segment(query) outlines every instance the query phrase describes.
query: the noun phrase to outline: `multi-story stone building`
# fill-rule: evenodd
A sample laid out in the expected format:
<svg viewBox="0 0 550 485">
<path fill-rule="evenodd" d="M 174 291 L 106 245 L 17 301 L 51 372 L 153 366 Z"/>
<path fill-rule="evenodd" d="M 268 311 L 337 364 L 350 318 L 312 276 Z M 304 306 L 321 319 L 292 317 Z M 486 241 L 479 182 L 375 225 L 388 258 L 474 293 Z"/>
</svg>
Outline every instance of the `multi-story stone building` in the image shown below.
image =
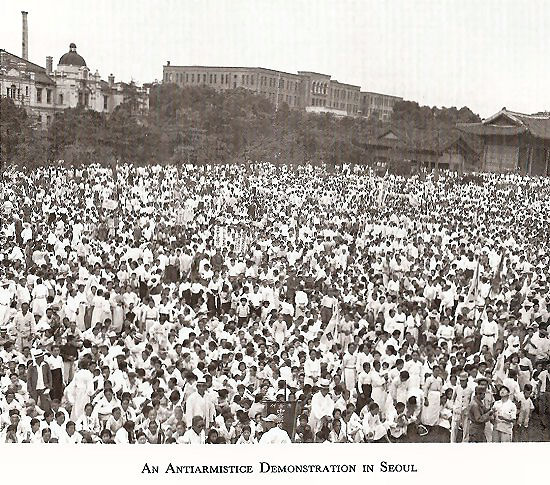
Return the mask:
<svg viewBox="0 0 550 485">
<path fill-rule="evenodd" d="M 244 88 L 255 92 L 267 98 L 277 106 L 285 102 L 291 109 L 305 109 L 309 111 L 320 112 L 326 111 L 349 116 L 356 116 L 359 112 L 359 97 L 360 87 L 342 83 L 334 80 L 328 75 L 305 71 L 300 71 L 295 74 L 258 67 L 223 67 L 201 66 L 175 66 L 167 62 L 163 69 L 163 82 L 177 84 L 181 86 L 198 85 L 210 86 L 218 91 L 224 91 L 228 89 Z"/>
<path fill-rule="evenodd" d="M 360 94 L 360 107 L 361 115 L 368 118 L 375 118 L 381 121 L 389 121 L 393 112 L 393 108 L 396 102 L 404 100 L 400 97 L 394 96 L 371 92 L 362 92 Z"/>
<path fill-rule="evenodd" d="M 16 105 L 25 108 L 30 116 L 35 118 L 39 127 L 46 128 L 53 119 L 54 113 L 67 108 L 74 108 L 78 106 L 100 112 L 111 113 L 118 106 L 131 98 L 137 114 L 147 112 L 149 105 L 149 88 L 137 86 L 133 83 L 116 83 L 112 73 L 106 81 L 102 80 L 98 71 L 92 72 L 83 57 L 77 53 L 75 44 L 71 42 L 68 52 L 61 56 L 55 70 L 53 68 L 53 59 L 50 55 L 46 59 L 46 68 L 42 67 L 28 60 L 28 42 L 26 12 L 22 12 L 23 16 L 23 39 L 22 58 L 0 48 L 0 96 L 11 98 Z"/>
<path fill-rule="evenodd" d="M 301 79 L 299 75 L 262 68 L 236 67 L 190 66 L 173 66 L 168 62 L 164 68 L 163 79 L 164 83 L 173 83 L 183 86 L 209 86 L 218 91 L 224 91 L 229 89 L 244 88 L 255 92 L 267 98 L 275 104 L 286 103 L 292 108 L 300 108 L 300 91 Z"/>
</svg>

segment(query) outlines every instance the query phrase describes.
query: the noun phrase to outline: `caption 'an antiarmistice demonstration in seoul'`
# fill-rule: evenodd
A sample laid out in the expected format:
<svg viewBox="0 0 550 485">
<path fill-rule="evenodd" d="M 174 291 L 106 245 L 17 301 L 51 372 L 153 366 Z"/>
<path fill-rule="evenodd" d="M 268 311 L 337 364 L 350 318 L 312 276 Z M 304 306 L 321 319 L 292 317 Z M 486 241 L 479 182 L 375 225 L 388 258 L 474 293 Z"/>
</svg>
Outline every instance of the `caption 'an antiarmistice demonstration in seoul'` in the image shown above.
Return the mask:
<svg viewBox="0 0 550 485">
<path fill-rule="evenodd" d="M 3 166 L 1 174 L 0 281 L 0 441 L 8 443 L 116 444 L 232 444 L 547 441 L 550 433 L 550 340 L 547 332 L 550 316 L 550 178 L 531 174 L 537 151 L 529 149 L 528 164 L 506 173 L 484 172 L 483 157 L 507 152 L 486 146 L 475 174 L 450 169 L 418 170 L 406 175 L 393 172 L 379 160 L 377 164 L 264 162 L 135 164 L 128 160 L 80 165 L 55 161 L 40 167 Z M 508 122 L 471 124 L 476 137 L 494 133 L 543 137 L 550 131 L 550 118 L 501 112 Z M 9 87 L 9 97 L 16 99 L 16 87 Z"/>
</svg>

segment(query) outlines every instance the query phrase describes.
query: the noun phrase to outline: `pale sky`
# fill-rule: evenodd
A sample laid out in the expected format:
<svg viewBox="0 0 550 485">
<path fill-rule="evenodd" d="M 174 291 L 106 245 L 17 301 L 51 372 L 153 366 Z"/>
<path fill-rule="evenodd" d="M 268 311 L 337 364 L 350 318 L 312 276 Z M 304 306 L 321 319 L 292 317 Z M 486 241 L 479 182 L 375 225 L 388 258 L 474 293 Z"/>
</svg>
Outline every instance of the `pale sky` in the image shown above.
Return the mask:
<svg viewBox="0 0 550 485">
<path fill-rule="evenodd" d="M 342 82 L 359 85 L 365 90 L 397 95 L 432 106 L 467 106 L 485 118 L 503 107 L 526 112 L 550 110 L 550 67 L 548 51 L 550 44 L 550 2 L 542 0 L 207 0 L 18 0 L 2 2 L 0 25 L 0 47 L 21 56 L 21 9 L 29 12 L 29 59 L 44 67 L 47 54 L 54 56 L 54 66 L 72 41 L 93 72 L 98 69 L 104 80 L 112 72 L 118 80 L 147 82 L 162 78 L 162 67 L 168 59 L 174 65 L 258 66 L 292 72 L 306 70 L 325 73 Z"/>
</svg>

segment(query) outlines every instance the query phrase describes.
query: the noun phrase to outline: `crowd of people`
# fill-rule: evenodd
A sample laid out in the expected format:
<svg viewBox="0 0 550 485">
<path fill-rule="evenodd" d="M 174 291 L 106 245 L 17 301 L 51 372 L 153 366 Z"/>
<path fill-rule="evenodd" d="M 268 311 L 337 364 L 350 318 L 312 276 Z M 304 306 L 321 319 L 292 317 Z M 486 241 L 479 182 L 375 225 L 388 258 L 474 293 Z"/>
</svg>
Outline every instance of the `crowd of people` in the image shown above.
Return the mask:
<svg viewBox="0 0 550 485">
<path fill-rule="evenodd" d="M 252 164 L 226 165 L 44 167 L 30 171 L 10 168 L 1 174 L 0 281 L 0 441 L 22 443 L 196 443 L 385 442 L 407 441 L 500 442 L 550 439 L 550 341 L 547 331 L 550 315 L 550 180 L 509 174 L 465 176 L 445 171 L 404 177 L 374 172 L 368 167 Z"/>
</svg>

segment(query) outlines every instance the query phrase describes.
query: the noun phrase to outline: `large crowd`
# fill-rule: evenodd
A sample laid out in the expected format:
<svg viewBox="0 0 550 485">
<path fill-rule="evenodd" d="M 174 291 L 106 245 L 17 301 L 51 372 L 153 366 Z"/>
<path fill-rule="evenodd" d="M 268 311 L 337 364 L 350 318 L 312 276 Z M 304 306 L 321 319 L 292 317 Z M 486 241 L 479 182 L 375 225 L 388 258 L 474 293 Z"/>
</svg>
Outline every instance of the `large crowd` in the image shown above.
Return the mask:
<svg viewBox="0 0 550 485">
<path fill-rule="evenodd" d="M 453 442 L 499 442 L 550 439 L 550 340 L 547 333 L 550 315 L 550 180 L 509 174 L 465 176 L 445 171 L 402 177 L 355 166 L 328 167 L 257 164 L 246 165 L 69 167 L 52 166 L 31 170 L 6 169 L 0 176 L 0 443 L 236 443 L 448 441 Z"/>
</svg>

